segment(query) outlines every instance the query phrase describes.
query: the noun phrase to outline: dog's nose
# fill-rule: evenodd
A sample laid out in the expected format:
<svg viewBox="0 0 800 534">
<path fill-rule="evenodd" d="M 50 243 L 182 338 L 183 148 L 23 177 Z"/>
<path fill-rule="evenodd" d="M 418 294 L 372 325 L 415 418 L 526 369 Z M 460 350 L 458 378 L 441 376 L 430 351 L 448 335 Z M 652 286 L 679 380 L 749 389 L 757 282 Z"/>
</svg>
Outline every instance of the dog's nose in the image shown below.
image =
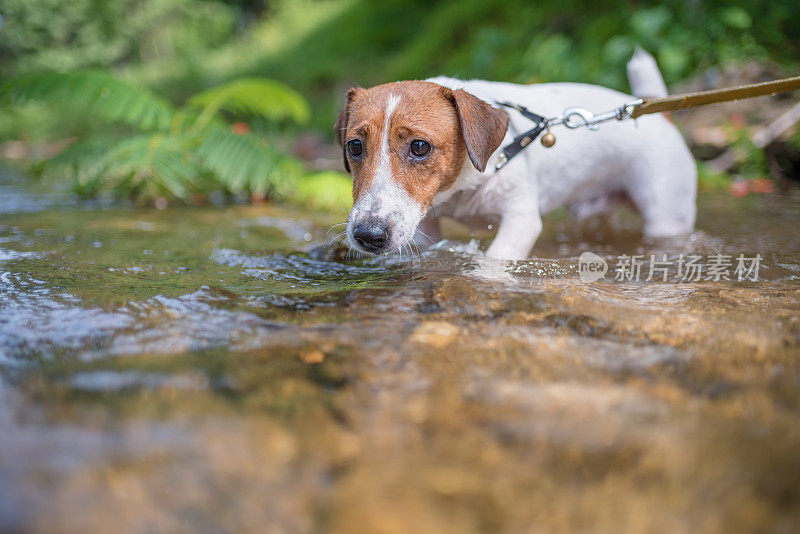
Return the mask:
<svg viewBox="0 0 800 534">
<path fill-rule="evenodd" d="M 357 244 L 370 252 L 379 252 L 388 244 L 390 236 L 390 230 L 388 225 L 380 221 L 368 221 L 370 222 L 356 224 L 353 230 L 353 237 Z"/>
</svg>

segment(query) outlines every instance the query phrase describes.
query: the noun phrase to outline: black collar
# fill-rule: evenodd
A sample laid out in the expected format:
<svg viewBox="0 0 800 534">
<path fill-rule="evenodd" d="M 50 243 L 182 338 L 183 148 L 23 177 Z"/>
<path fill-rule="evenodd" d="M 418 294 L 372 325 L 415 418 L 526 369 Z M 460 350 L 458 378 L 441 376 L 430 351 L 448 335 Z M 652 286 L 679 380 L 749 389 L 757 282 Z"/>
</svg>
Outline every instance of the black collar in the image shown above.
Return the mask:
<svg viewBox="0 0 800 534">
<path fill-rule="evenodd" d="M 511 143 L 502 148 L 502 152 L 499 157 L 499 161 L 496 166 L 496 170 L 499 170 L 540 135 L 545 129 L 547 125 L 545 118 L 528 110 L 523 106 L 507 102 L 496 102 L 496 104 L 514 109 L 527 118 L 535 123 L 534 127 L 527 131 L 515 137 Z"/>
</svg>

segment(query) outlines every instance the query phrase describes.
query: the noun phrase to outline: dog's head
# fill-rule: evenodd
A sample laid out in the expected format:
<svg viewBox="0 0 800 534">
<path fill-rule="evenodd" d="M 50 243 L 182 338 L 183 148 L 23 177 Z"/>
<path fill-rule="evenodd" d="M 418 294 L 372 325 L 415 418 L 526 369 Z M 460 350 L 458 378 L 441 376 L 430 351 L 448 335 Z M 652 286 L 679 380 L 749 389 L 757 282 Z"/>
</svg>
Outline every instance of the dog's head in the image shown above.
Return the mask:
<svg viewBox="0 0 800 534">
<path fill-rule="evenodd" d="M 337 140 L 342 147 L 345 167 L 354 177 L 353 192 L 354 204 L 347 223 L 347 238 L 351 247 L 363 252 L 378 254 L 397 250 L 412 240 L 417 227 L 437 193 L 452 186 L 468 156 L 474 167 L 483 172 L 490 156 L 502 142 L 508 126 L 508 115 L 463 90 L 453 90 L 430 82 L 406 81 L 377 86 L 369 89 L 353 88 L 348 91 L 345 105 L 335 124 Z"/>
</svg>

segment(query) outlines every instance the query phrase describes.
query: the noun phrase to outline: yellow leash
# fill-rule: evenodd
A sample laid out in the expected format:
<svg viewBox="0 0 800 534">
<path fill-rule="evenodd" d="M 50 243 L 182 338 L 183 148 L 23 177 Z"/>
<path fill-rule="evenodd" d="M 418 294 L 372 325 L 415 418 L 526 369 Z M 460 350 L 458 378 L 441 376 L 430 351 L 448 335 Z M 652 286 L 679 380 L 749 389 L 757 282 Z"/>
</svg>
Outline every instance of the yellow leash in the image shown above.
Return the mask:
<svg viewBox="0 0 800 534">
<path fill-rule="evenodd" d="M 636 118 L 643 115 L 664 112 L 668 112 L 718 103 L 788 92 L 800 89 L 800 76 L 790 78 L 744 85 L 736 87 L 674 95 L 662 98 L 644 98 L 640 104 L 634 106 L 630 114 L 630 118 Z"/>
<path fill-rule="evenodd" d="M 512 142 L 504 146 L 496 164 L 496 170 L 500 169 L 541 135 L 541 144 L 548 148 L 554 146 L 556 139 L 549 129 L 554 126 L 562 125 L 570 129 L 585 127 L 596 131 L 601 123 L 615 120 L 619 121 L 636 118 L 644 115 L 665 112 L 669 112 L 712 104 L 787 92 L 800 89 L 800 76 L 789 78 L 728 88 L 668 96 L 663 98 L 648 98 L 632 100 L 610 111 L 596 114 L 585 108 L 579 107 L 571 107 L 564 110 L 561 115 L 545 118 L 532 112 L 523 106 L 507 102 L 496 102 L 496 104 L 514 109 L 534 123 L 531 129 L 516 136 Z"/>
</svg>

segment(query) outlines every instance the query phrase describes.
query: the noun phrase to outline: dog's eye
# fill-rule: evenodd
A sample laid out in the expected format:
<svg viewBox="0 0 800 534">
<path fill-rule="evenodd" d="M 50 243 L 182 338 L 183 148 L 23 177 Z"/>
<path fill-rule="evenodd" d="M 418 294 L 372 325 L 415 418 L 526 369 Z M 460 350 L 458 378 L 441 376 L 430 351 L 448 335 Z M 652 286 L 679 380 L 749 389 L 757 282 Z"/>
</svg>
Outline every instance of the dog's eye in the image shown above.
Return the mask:
<svg viewBox="0 0 800 534">
<path fill-rule="evenodd" d="M 410 150 L 411 154 L 415 157 L 420 158 L 425 157 L 430 151 L 430 146 L 427 142 L 420 140 L 415 140 L 411 143 Z"/>
<path fill-rule="evenodd" d="M 363 153 L 363 145 L 361 141 L 357 139 L 353 139 L 347 143 L 348 154 L 349 153 L 351 157 L 355 158 L 359 158 Z"/>
</svg>

